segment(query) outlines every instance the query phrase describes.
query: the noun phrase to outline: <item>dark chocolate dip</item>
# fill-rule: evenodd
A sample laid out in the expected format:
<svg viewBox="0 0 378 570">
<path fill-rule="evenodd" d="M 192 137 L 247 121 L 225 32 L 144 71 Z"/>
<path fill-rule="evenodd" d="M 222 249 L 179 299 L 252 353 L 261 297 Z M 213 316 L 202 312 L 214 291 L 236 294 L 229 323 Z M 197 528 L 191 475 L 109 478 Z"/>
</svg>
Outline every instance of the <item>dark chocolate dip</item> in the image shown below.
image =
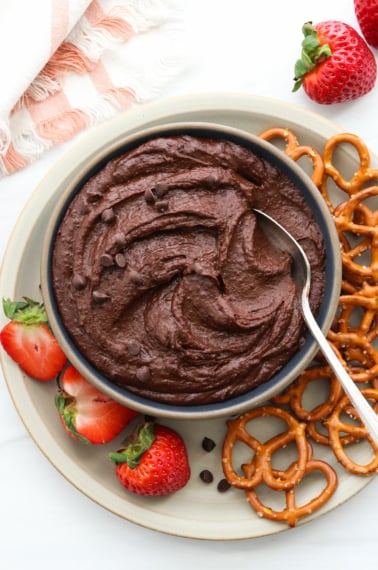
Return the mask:
<svg viewBox="0 0 378 570">
<path fill-rule="evenodd" d="M 270 379 L 300 347 L 304 340 L 304 328 L 291 274 L 291 259 L 271 245 L 258 226 L 252 208 L 259 208 L 278 220 L 299 240 L 308 255 L 312 269 L 311 307 L 316 312 L 320 304 L 324 286 L 324 246 L 321 233 L 300 191 L 279 169 L 233 142 L 182 135 L 153 139 L 109 162 L 82 187 L 69 206 L 57 234 L 53 252 L 53 286 L 62 321 L 73 341 L 89 362 L 111 381 L 141 396 L 160 402 L 184 405 L 212 403 L 237 396 Z"/>
</svg>

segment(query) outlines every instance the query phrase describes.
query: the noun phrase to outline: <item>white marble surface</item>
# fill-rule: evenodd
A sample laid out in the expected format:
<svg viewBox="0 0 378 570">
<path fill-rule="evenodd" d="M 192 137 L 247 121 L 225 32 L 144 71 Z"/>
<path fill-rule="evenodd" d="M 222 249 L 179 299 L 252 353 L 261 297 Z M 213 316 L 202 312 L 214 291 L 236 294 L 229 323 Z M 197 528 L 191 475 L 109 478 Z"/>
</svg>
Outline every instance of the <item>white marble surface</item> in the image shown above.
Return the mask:
<svg viewBox="0 0 378 570">
<path fill-rule="evenodd" d="M 318 567 L 352 569 L 361 564 L 366 570 L 376 568 L 376 544 L 378 537 L 378 481 L 373 481 L 360 493 L 332 512 L 304 526 L 269 537 L 233 542 L 216 542 L 185 539 L 154 532 L 122 520 L 93 503 L 70 484 L 50 465 L 26 431 L 14 408 L 0 372 L 0 567 L 8 570 L 30 568 L 65 568 L 69 564 L 85 564 L 85 568 L 98 569 L 107 563 L 119 568 L 127 567 L 176 569 L 203 568 L 261 568 L 268 569 L 283 568 L 312 570 Z M 228 3 L 216 0 L 181 0 L 188 25 L 189 41 L 186 46 L 189 67 L 161 95 L 166 96 L 206 91 L 241 92 L 272 97 L 297 104 L 333 120 L 346 130 L 360 134 L 374 152 L 378 152 L 378 84 L 372 93 L 354 102 L 328 107 L 313 104 L 303 93 L 291 94 L 293 65 L 299 51 L 301 25 L 308 20 L 340 19 L 357 27 L 352 0 L 319 0 L 315 3 L 302 0 L 255 2 L 251 0 L 234 0 Z M 46 172 L 72 143 L 52 151 L 42 159 L 18 174 L 0 181 L 0 254 L 2 258 L 13 227 L 26 201 Z"/>
</svg>

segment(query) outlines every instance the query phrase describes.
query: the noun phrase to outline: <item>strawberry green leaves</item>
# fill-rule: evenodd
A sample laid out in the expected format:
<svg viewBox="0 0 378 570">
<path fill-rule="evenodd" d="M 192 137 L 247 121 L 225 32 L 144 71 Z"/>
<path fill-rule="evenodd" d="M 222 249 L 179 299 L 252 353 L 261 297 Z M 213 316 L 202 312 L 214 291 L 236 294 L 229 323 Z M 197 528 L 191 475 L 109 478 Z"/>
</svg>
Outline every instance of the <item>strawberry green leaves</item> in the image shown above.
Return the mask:
<svg viewBox="0 0 378 570">
<path fill-rule="evenodd" d="M 116 466 L 126 462 L 130 469 L 134 469 L 138 466 L 143 455 L 151 446 L 155 440 L 154 428 L 153 424 L 148 423 L 140 425 L 138 431 L 127 438 L 124 443 L 124 447 L 123 451 L 110 453 L 110 458 Z"/>
<path fill-rule="evenodd" d="M 301 87 L 305 75 L 326 59 L 332 55 L 332 52 L 328 44 L 321 44 L 318 37 L 318 33 L 310 21 L 304 24 L 302 30 L 304 35 L 304 39 L 302 42 L 302 47 L 301 58 L 297 60 L 294 70 L 295 75 L 294 79 L 295 83 L 292 91 L 295 92 Z"/>
<path fill-rule="evenodd" d="M 13 301 L 10 299 L 3 299 L 3 310 L 6 317 L 13 321 L 28 324 L 47 323 L 48 321 L 46 312 L 43 304 L 24 296 L 22 301 Z"/>
</svg>

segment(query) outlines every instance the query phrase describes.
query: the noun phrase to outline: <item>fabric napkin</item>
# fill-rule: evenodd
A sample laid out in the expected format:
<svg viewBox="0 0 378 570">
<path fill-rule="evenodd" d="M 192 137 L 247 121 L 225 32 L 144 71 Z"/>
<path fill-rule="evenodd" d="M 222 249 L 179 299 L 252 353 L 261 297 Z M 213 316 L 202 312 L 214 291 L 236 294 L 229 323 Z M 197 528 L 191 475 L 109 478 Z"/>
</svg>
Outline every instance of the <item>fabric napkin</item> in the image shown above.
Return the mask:
<svg viewBox="0 0 378 570">
<path fill-rule="evenodd" d="M 132 106 L 157 96 L 165 84 L 184 68 L 183 48 L 184 32 L 180 11 L 174 0 L 32 0 L 1 0 L 0 11 L 0 68 L 2 88 L 0 98 L 0 176 L 13 173 L 29 164 L 53 146 L 68 140 L 81 131 L 97 124 Z"/>
</svg>

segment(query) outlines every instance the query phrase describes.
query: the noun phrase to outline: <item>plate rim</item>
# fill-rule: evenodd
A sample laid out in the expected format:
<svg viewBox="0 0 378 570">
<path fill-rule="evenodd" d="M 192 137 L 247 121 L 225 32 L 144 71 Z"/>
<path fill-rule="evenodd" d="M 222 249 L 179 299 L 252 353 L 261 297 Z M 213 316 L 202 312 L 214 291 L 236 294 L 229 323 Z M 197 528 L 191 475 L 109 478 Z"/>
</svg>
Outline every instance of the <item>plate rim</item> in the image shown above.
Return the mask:
<svg viewBox="0 0 378 570">
<path fill-rule="evenodd" d="M 316 134 L 325 138 L 344 131 L 341 127 L 324 117 L 297 105 L 273 98 L 240 93 L 210 93 L 175 96 L 155 101 L 127 111 L 95 128 L 78 141 L 55 162 L 33 191 L 22 210 L 11 233 L 4 255 L 0 271 L 0 289 L 3 295 L 11 297 L 17 283 L 17 276 L 22 255 L 21 247 L 16 248 L 16 259 L 11 255 L 17 235 L 22 232 L 22 223 L 34 208 L 33 204 L 40 200 L 44 201 L 40 212 L 34 214 L 32 228 L 55 195 L 50 189 L 50 179 L 61 175 L 65 179 L 70 177 L 65 164 L 69 163 L 74 167 L 83 159 L 74 159 L 79 149 L 86 147 L 86 153 L 97 152 L 94 133 L 98 136 L 105 135 L 109 130 L 123 135 L 126 129 L 140 129 L 152 120 L 168 121 L 170 116 L 185 112 L 203 112 L 207 108 L 214 111 L 265 113 L 263 107 L 271 106 L 268 115 L 277 116 L 281 122 L 291 118 L 296 114 L 301 118 L 301 127 L 307 130 L 311 130 L 309 125 L 315 123 L 317 127 Z M 181 521 L 182 527 L 177 529 L 177 518 L 170 526 L 169 521 L 172 517 L 149 511 L 148 520 L 140 520 L 131 513 L 127 516 L 113 505 L 109 497 L 109 504 L 103 504 L 107 501 L 96 496 L 96 484 L 90 492 L 84 487 L 87 480 L 79 466 L 65 454 L 68 462 L 74 464 L 74 470 L 80 471 L 78 480 L 73 480 L 51 451 L 56 444 L 52 435 L 38 415 L 37 424 L 33 425 L 32 418 L 35 409 L 31 412 L 23 398 L 28 394 L 27 384 L 31 380 L 21 373 L 18 366 L 0 352 L 0 360 L 5 381 L 16 410 L 31 437 L 43 454 L 63 477 L 86 496 L 102 507 L 122 518 L 140 526 L 179 537 L 206 540 L 232 540 L 251 539 L 284 532 L 288 527 L 264 521 L 264 528 L 260 533 L 252 535 L 245 531 L 236 530 L 233 535 L 228 528 L 228 534 L 216 525 L 214 533 L 207 528 L 200 534 Z M 331 507 L 317 511 L 314 515 L 303 520 L 298 525 L 306 524 L 333 510 L 354 496 L 371 482 L 372 477 L 359 478 L 359 485 L 347 496 Z M 24 382 L 11 382 L 10 378 L 16 375 L 23 376 Z M 133 503 L 133 509 L 145 514 L 146 510 Z M 173 110 L 163 117 L 158 114 L 165 108 Z M 39 429 L 45 430 L 45 439 L 41 441 Z M 5 317 L 0 315 L 0 325 L 5 323 Z M 205 524 L 196 520 L 197 529 Z M 219 526 L 224 528 L 224 522 L 220 522 Z M 106 489 L 106 494 L 110 495 L 110 491 Z M 13 273 L 13 280 L 8 277 Z M 156 113 L 160 118 L 156 119 Z"/>
</svg>

